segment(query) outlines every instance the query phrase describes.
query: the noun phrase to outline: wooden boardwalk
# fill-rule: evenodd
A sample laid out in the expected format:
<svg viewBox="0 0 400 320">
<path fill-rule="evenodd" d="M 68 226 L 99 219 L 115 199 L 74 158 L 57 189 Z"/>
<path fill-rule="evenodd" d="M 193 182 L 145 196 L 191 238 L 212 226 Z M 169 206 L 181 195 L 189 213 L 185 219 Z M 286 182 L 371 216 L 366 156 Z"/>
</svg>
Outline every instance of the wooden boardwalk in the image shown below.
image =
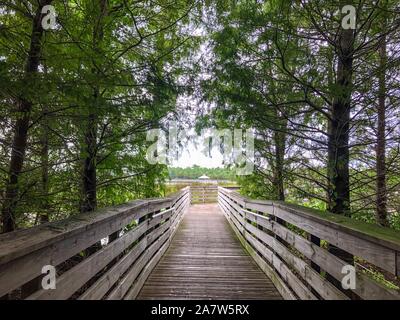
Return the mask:
<svg viewBox="0 0 400 320">
<path fill-rule="evenodd" d="M 171 243 L 170 247 L 154 269 L 145 283 L 137 298 L 142 299 L 259 299 L 263 300 L 282 299 L 270 279 L 266 276 L 242 247 L 217 204 L 210 204 L 194 205 L 190 207 L 188 212 L 184 217 Z"/>
<path fill-rule="evenodd" d="M 16 299 L 41 300 L 46 299 L 58 300 L 69 299 L 90 300 L 175 299 L 259 299 L 340 300 L 357 299 L 400 300 L 400 290 L 379 283 L 360 268 L 356 268 L 358 282 L 353 290 L 345 292 L 335 285 L 343 280 L 343 268 L 349 264 L 323 246 L 319 246 L 309 239 L 313 236 L 331 244 L 357 257 L 368 266 L 381 270 L 387 281 L 397 285 L 396 279 L 400 274 L 400 234 L 393 230 L 316 210 L 278 201 L 256 200 L 244 197 L 232 189 L 220 187 L 216 188 L 203 185 L 186 187 L 166 198 L 140 199 L 118 206 L 102 209 L 90 214 L 85 213 L 32 228 L 0 235 L 0 297 Z M 44 265 L 57 265 L 57 285 L 55 290 L 47 290 L 38 285 Z M 74 257 L 110 235 L 114 240 L 93 253 L 78 260 Z M 312 264 L 323 270 L 323 274 L 316 271 Z M 219 203 L 204 204 L 217 198 Z M 280 219 L 286 223 L 275 223 L 275 218 Z M 137 225 L 132 228 L 132 221 L 138 221 Z M 197 201 L 202 204 L 190 206 Z M 122 235 L 119 230 L 127 230 Z M 242 244 L 250 251 L 244 250 Z"/>
</svg>

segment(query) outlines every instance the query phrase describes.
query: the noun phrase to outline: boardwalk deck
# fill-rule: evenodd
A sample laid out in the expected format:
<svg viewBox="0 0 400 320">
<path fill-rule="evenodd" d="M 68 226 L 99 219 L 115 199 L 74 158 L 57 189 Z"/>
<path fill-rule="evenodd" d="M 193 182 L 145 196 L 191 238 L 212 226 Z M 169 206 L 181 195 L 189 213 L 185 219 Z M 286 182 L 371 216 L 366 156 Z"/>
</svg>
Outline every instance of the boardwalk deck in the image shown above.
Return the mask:
<svg viewBox="0 0 400 320">
<path fill-rule="evenodd" d="M 266 300 L 281 299 L 280 295 L 270 280 L 259 268 L 253 260 L 246 252 L 234 234 L 217 204 L 204 204 L 191 206 L 174 237 L 168 250 L 148 278 L 139 294 L 137 299 L 259 299 Z"/>
<path fill-rule="evenodd" d="M 232 189 L 222 188 L 205 188 L 204 193 L 218 193 L 218 205 L 214 203 L 192 205 L 196 200 L 197 186 L 184 188 L 166 198 L 136 200 L 116 207 L 102 209 L 90 214 L 75 215 L 67 219 L 0 235 L 0 297 L 10 297 L 14 299 L 110 299 L 294 299 L 308 300 L 319 299 L 369 299 L 400 300 L 400 290 L 393 288 L 400 273 L 400 239 L 399 232 L 336 215 L 279 201 L 257 200 L 244 197 Z M 390 287 L 377 281 L 361 268 L 356 268 L 357 286 L 349 292 L 342 292 L 342 288 L 334 285 L 342 281 L 344 268 L 349 264 L 323 246 L 319 246 L 310 240 L 312 235 L 347 252 L 368 264 L 374 271 L 377 267 L 385 273 L 386 283 L 394 282 Z M 49 264 L 57 266 L 57 289 L 46 290 L 37 285 L 42 276 L 42 267 Z M 90 255 L 72 264 L 73 257 L 110 236 L 114 239 Z M 315 270 L 312 263 L 331 276 L 326 277 Z M 285 222 L 278 224 L 276 217 Z M 139 223 L 132 226 L 133 220 Z"/>
</svg>

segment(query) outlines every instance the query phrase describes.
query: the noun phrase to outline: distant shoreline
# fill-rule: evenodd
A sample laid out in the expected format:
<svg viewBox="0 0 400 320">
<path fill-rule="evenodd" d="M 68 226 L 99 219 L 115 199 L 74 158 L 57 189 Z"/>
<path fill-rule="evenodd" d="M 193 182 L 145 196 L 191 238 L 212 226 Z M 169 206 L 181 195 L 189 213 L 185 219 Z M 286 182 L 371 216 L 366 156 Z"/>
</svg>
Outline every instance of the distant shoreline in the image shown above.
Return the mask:
<svg viewBox="0 0 400 320">
<path fill-rule="evenodd" d="M 166 184 L 170 184 L 187 183 L 200 183 L 211 184 L 226 183 L 237 184 L 236 181 L 229 180 L 223 179 L 197 179 L 179 178 L 175 178 L 166 181 Z"/>
</svg>

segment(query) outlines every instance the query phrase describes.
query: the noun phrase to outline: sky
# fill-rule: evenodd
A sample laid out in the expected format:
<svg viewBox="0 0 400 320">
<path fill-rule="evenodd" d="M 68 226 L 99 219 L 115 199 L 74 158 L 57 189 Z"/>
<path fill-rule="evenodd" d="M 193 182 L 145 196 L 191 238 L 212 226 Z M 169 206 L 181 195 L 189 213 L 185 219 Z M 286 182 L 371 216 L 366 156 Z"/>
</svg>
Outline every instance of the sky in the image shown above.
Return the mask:
<svg viewBox="0 0 400 320">
<path fill-rule="evenodd" d="M 175 167 L 180 167 L 184 168 L 186 167 L 190 167 L 194 165 L 198 165 L 202 167 L 211 168 L 220 167 L 224 167 L 223 162 L 223 157 L 221 153 L 215 148 L 213 148 L 211 153 L 211 157 L 204 155 L 199 145 L 197 148 L 193 142 L 189 142 L 186 147 L 182 151 L 180 156 L 177 161 L 173 161 L 172 166 Z"/>
</svg>

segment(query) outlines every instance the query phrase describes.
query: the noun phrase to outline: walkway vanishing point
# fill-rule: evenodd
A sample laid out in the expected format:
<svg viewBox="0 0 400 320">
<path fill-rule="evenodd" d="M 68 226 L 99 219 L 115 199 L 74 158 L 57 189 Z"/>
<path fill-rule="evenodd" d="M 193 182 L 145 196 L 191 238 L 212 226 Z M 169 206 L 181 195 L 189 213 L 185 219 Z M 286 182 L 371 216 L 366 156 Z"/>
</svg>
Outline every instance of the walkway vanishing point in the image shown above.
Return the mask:
<svg viewBox="0 0 400 320">
<path fill-rule="evenodd" d="M 68 219 L 0 235 L 0 297 L 11 299 L 258 299 L 400 299 L 399 290 L 376 281 L 361 265 L 368 265 L 390 278 L 400 275 L 400 237 L 395 231 L 355 221 L 351 219 L 281 202 L 248 199 L 229 189 L 215 186 L 192 187 L 185 188 L 166 198 L 138 200 L 116 207 L 99 210 L 94 213 L 77 215 Z M 328 250 L 329 245 L 333 245 L 355 256 L 355 287 L 344 290 L 340 284 L 348 269 L 348 263 Z M 56 281 L 56 289 L 46 290 L 41 286 L 53 276 Z M 49 267 L 55 267 L 56 274 L 49 273 Z"/>
<path fill-rule="evenodd" d="M 273 284 L 246 252 L 233 232 L 223 214 L 216 204 L 212 204 L 196 204 L 192 206 L 184 217 L 173 239 L 169 248 L 147 280 L 139 294 L 138 299 L 261 299 L 265 300 L 282 298 Z"/>
</svg>

